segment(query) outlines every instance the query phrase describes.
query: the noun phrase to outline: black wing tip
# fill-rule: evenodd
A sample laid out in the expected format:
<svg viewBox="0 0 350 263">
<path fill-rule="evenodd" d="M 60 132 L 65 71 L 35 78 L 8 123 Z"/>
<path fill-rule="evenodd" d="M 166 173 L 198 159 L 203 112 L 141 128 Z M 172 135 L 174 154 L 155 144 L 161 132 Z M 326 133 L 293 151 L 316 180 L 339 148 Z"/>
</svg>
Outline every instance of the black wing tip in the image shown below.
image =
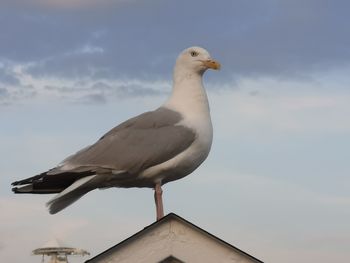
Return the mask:
<svg viewBox="0 0 350 263">
<path fill-rule="evenodd" d="M 31 184 L 35 181 L 37 181 L 42 180 L 43 176 L 44 176 L 48 173 L 47 172 L 43 172 L 43 173 L 36 175 L 32 177 L 27 178 L 22 180 L 16 181 L 11 183 L 12 186 L 23 185 L 27 184 Z"/>
<path fill-rule="evenodd" d="M 52 215 L 56 214 L 62 210 L 63 209 L 56 209 L 52 207 L 49 205 L 48 208 L 49 214 Z"/>
<path fill-rule="evenodd" d="M 21 193 L 18 191 L 18 187 L 14 187 L 11 189 L 13 193 Z"/>
<path fill-rule="evenodd" d="M 18 194 L 22 194 L 29 193 L 31 192 L 20 190 L 22 189 L 18 187 L 14 187 L 11 189 L 13 193 Z"/>
<path fill-rule="evenodd" d="M 11 183 L 12 186 L 19 186 L 32 183 L 33 182 L 26 179 L 24 180 L 16 181 Z"/>
<path fill-rule="evenodd" d="M 21 183 L 18 181 L 14 181 L 16 182 L 12 182 L 11 185 L 14 186 L 19 185 Z"/>
</svg>

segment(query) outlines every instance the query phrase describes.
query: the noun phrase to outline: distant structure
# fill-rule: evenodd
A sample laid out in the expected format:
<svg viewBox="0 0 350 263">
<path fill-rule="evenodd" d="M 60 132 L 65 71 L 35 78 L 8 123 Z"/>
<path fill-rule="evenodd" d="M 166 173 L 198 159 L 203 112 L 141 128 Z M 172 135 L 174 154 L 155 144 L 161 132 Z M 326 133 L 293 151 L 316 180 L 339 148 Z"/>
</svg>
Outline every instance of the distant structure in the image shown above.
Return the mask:
<svg viewBox="0 0 350 263">
<path fill-rule="evenodd" d="M 45 256 L 51 257 L 50 258 L 49 263 L 68 263 L 68 256 L 73 255 L 79 255 L 83 256 L 86 255 L 90 255 L 90 253 L 82 249 L 73 248 L 63 245 L 56 239 L 50 241 L 41 248 L 36 249 L 32 251 L 33 255 L 42 255 L 42 261 L 40 262 L 44 263 L 45 261 Z"/>
<path fill-rule="evenodd" d="M 264 262 L 230 244 L 204 230 L 173 213 L 171 213 L 166 216 L 133 235 L 125 240 L 88 260 L 84 263 L 190 263 L 201 262 L 242 263 L 262 263 Z"/>
</svg>

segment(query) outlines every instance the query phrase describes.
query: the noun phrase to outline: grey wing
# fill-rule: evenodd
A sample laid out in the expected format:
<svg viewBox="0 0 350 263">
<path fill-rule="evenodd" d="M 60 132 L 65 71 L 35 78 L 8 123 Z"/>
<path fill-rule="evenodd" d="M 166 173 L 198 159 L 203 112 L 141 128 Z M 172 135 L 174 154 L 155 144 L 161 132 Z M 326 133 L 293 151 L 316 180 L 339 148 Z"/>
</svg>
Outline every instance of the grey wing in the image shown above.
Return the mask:
<svg viewBox="0 0 350 263">
<path fill-rule="evenodd" d="M 158 110 L 142 114 L 125 122 L 114 128 L 103 136 L 99 141 L 68 158 L 58 167 L 50 172 L 51 174 L 60 173 L 68 168 L 72 171 L 80 172 L 103 169 L 122 171 L 135 175 L 148 168 L 166 161 L 172 158 L 183 151 L 190 146 L 195 139 L 195 133 L 191 129 L 177 124 L 182 118 L 180 114 L 171 110 L 164 108 L 159 108 Z"/>
</svg>

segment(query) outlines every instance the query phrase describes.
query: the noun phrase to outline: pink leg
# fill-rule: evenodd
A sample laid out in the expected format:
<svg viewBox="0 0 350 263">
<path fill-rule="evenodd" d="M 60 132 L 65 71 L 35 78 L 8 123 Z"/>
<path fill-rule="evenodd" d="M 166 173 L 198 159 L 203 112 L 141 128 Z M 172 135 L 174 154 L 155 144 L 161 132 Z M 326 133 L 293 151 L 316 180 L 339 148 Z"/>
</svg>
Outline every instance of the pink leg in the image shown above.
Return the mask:
<svg viewBox="0 0 350 263">
<path fill-rule="evenodd" d="M 154 198 L 155 196 L 156 211 L 157 215 L 156 219 L 158 220 L 162 218 L 164 215 L 163 209 L 162 192 L 161 184 L 160 183 L 156 183 L 154 190 L 155 188 Z"/>
</svg>

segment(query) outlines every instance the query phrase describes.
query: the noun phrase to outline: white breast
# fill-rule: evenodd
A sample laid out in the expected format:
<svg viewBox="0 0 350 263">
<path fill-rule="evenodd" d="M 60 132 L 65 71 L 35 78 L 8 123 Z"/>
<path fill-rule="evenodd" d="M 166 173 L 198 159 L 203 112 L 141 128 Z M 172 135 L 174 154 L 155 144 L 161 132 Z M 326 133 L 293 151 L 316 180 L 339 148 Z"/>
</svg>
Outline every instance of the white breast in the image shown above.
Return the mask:
<svg viewBox="0 0 350 263">
<path fill-rule="evenodd" d="M 155 182 L 166 182 L 179 179 L 187 175 L 192 172 L 205 160 L 209 153 L 212 142 L 213 132 L 208 101 L 205 91 L 202 85 L 201 76 L 191 76 L 183 82 L 178 87 L 174 86 L 173 93 L 167 102 L 162 106 L 178 112 L 183 116 L 183 120 L 176 125 L 182 125 L 191 129 L 196 133 L 196 138 L 189 148 L 184 151 L 173 158 L 161 164 L 146 169 L 140 176 L 144 178 L 147 178 Z"/>
</svg>

